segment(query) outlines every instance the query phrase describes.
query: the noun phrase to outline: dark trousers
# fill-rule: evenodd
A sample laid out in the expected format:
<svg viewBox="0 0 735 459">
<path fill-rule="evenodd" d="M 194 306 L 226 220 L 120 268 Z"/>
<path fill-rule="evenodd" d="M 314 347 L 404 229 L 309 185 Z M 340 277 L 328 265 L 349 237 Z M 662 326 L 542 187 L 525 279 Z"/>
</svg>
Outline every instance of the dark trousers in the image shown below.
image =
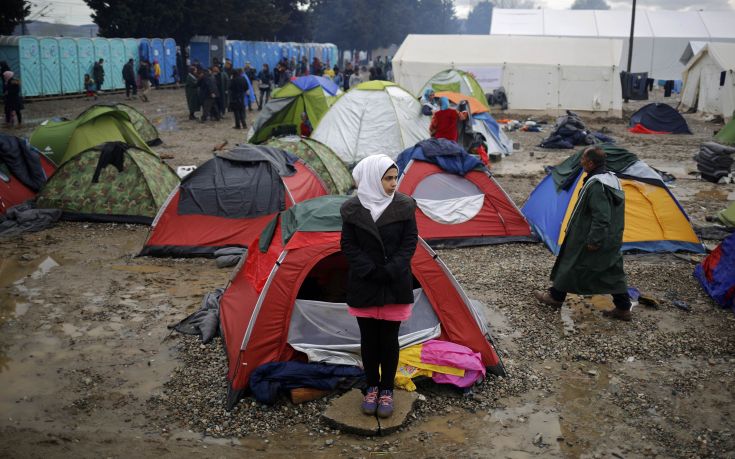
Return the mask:
<svg viewBox="0 0 735 459">
<path fill-rule="evenodd" d="M 380 390 L 393 390 L 394 380 L 398 365 L 399 351 L 398 335 L 401 322 L 358 317 L 357 321 L 360 329 L 361 339 L 361 356 L 368 386 L 378 386 Z"/>
<path fill-rule="evenodd" d="M 631 310 L 631 304 L 629 296 L 627 292 L 626 293 L 612 294 L 613 299 L 613 303 L 617 309 L 626 310 Z M 567 293 L 562 291 L 558 290 L 552 286 L 549 290 L 550 295 L 554 300 L 562 302 L 565 300 Z"/>
<path fill-rule="evenodd" d="M 12 121 L 12 115 L 14 111 L 16 116 L 17 124 L 21 124 L 22 120 L 21 110 L 11 105 L 6 104 L 4 108 L 5 112 L 5 117 L 6 123 L 10 124 Z"/>
<path fill-rule="evenodd" d="M 239 128 L 241 127 L 243 128 L 247 127 L 246 123 L 245 112 L 244 107 L 236 106 L 238 107 L 231 107 L 235 118 L 235 126 Z"/>
<path fill-rule="evenodd" d="M 258 109 L 261 110 L 264 103 L 265 103 L 269 102 L 271 89 L 267 88 L 268 89 L 260 89 L 260 99 L 258 102 Z"/>
<path fill-rule="evenodd" d="M 137 85 L 135 81 L 136 80 L 125 80 L 125 83 L 126 97 L 130 97 L 131 93 L 131 91 L 133 96 L 137 95 Z"/>
<path fill-rule="evenodd" d="M 203 102 L 202 107 L 202 115 L 201 120 L 206 121 L 210 115 L 216 120 L 220 119 L 219 111 L 217 107 L 214 99 L 210 97 L 206 97 Z"/>
</svg>

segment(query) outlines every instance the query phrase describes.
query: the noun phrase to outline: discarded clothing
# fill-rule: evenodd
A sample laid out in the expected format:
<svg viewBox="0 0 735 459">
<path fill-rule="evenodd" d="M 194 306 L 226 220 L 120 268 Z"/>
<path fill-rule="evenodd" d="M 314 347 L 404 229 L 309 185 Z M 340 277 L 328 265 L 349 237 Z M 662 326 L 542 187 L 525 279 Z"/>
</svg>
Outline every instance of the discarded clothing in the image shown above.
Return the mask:
<svg viewBox="0 0 735 459">
<path fill-rule="evenodd" d="M 113 165 L 119 172 L 123 172 L 124 168 L 124 163 L 125 153 L 129 147 L 126 143 L 118 141 L 113 142 L 107 142 L 102 145 L 100 156 L 92 179 L 92 183 L 99 183 L 100 172 L 109 165 Z"/>
<path fill-rule="evenodd" d="M 409 391 L 415 390 L 415 385 L 410 379 L 419 376 L 431 376 L 435 383 L 446 384 L 451 384 L 461 388 L 468 388 L 486 375 L 486 369 L 481 360 L 481 355 L 462 345 L 440 340 L 429 340 L 427 342 L 404 349 L 399 354 L 399 366 L 395 379 L 396 385 Z"/>
<path fill-rule="evenodd" d="M 550 135 L 541 142 L 539 146 L 542 148 L 553 149 L 568 149 L 573 148 L 578 145 L 591 145 L 599 143 L 614 143 L 614 139 L 602 133 L 588 131 L 585 125 L 577 114 L 568 110 L 566 115 L 558 118 Z"/>
<path fill-rule="evenodd" d="M 197 311 L 173 326 L 168 327 L 182 334 L 199 335 L 201 340 L 204 344 L 208 344 L 214 337 L 219 335 L 219 307 L 221 298 L 224 292 L 224 288 L 218 288 L 213 292 L 207 293 L 204 297 L 201 308 Z"/>
<path fill-rule="evenodd" d="M 14 136 L 4 134 L 0 134 L 0 164 L 5 164 L 11 176 L 17 178 L 21 183 L 34 192 L 38 192 L 46 182 L 47 178 L 41 164 L 40 153 L 29 145 L 27 141 Z"/>
<path fill-rule="evenodd" d="M 344 390 L 364 384 L 364 373 L 362 369 L 356 366 L 338 365 L 291 361 L 287 362 L 273 362 L 262 365 L 253 371 L 249 381 L 250 388 L 257 401 L 264 404 L 271 405 L 275 403 L 279 393 L 298 388 L 311 388 L 325 390 Z"/>
<path fill-rule="evenodd" d="M 437 139 L 435 138 L 422 141 L 400 153 L 396 160 L 396 164 L 399 169 L 399 175 L 403 173 L 411 160 L 416 160 L 429 162 L 435 164 L 445 171 L 454 174 L 463 176 L 468 172 L 475 169 L 486 169 L 481 161 L 470 154 L 455 142 L 444 139 Z"/>
<path fill-rule="evenodd" d="M 56 221 L 58 221 L 62 213 L 61 209 L 36 209 L 33 204 L 26 202 L 10 208 L 5 215 L 0 214 L 0 237 L 9 237 L 28 232 L 34 232 L 43 230 L 53 226 Z"/>
<path fill-rule="evenodd" d="M 412 379 L 419 376 L 433 377 L 435 372 L 454 375 L 459 378 L 464 377 L 465 371 L 463 369 L 452 366 L 434 364 L 422 361 L 421 357 L 422 353 L 422 344 L 418 344 L 404 349 L 399 352 L 399 358 L 398 369 L 393 383 L 398 387 L 408 391 L 413 391 L 417 389 Z"/>
<path fill-rule="evenodd" d="M 735 232 L 722 241 L 694 270 L 694 275 L 699 281 L 706 292 L 711 297 L 721 306 L 735 312 Z"/>
<path fill-rule="evenodd" d="M 726 146 L 713 142 L 706 142 L 701 144 L 699 152 L 693 158 L 697 164 L 697 168 L 703 179 L 715 183 L 732 172 L 735 161 L 735 147 Z"/>
</svg>

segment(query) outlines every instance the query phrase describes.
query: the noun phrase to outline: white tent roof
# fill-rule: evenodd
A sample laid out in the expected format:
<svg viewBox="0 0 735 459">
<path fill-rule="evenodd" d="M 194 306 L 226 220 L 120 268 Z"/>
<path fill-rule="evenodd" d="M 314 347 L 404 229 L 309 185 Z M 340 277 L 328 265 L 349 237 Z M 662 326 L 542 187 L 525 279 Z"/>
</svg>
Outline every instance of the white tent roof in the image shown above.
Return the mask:
<svg viewBox="0 0 735 459">
<path fill-rule="evenodd" d="M 679 62 L 686 66 L 693 56 L 697 54 L 708 42 L 702 41 L 690 41 L 686 47 L 681 57 L 680 56 Z"/>
<path fill-rule="evenodd" d="M 695 55 L 689 62 L 686 68 L 687 71 L 697 63 L 702 56 L 708 54 L 718 63 L 722 70 L 726 70 L 735 71 L 735 43 L 711 42 L 713 43 L 706 43 Z"/>
<path fill-rule="evenodd" d="M 640 10 L 636 12 L 635 38 L 644 40 L 636 42 L 634 49 L 633 72 L 646 71 L 654 78 L 665 79 L 680 79 L 682 66 L 678 61 L 689 41 L 735 41 L 735 11 L 654 11 Z M 631 11 L 609 10 L 560 10 L 538 9 L 501 9 L 495 8 L 492 16 L 491 35 L 521 35 L 525 36 L 622 38 L 627 40 L 630 32 Z M 622 58 L 627 61 L 627 43 Z"/>
<path fill-rule="evenodd" d="M 590 39 L 557 37 L 551 39 L 544 37 L 523 37 L 468 35 L 412 35 L 407 37 L 393 58 L 393 62 L 405 60 L 416 62 L 432 63 L 441 61 L 460 69 L 466 66 L 494 64 L 528 64 L 594 67 L 601 66 L 605 67 L 618 65 L 623 44 L 618 40 L 606 39 Z"/>
</svg>

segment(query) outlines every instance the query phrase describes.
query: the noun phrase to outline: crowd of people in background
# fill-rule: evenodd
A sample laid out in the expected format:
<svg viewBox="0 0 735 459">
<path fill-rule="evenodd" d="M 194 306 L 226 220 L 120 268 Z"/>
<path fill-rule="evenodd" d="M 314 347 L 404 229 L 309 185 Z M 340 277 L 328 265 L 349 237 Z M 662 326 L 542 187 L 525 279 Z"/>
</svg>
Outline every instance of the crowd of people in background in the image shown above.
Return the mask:
<svg viewBox="0 0 735 459">
<path fill-rule="evenodd" d="M 331 66 L 330 61 L 324 63 L 316 56 L 310 63 L 305 56 L 300 60 L 282 58 L 271 71 L 269 64 L 263 64 L 261 70 L 255 69 L 248 60 L 242 68 L 234 68 L 229 58 L 222 62 L 215 57 L 210 67 L 206 67 L 196 60 L 189 66 L 184 82 L 190 120 L 205 122 L 209 120 L 218 121 L 223 119 L 226 111 L 232 112 L 235 119 L 234 130 L 247 128 L 245 111 L 253 111 L 254 104 L 259 112 L 269 100 L 273 89 L 282 87 L 296 77 L 314 75 L 329 78 L 341 89 L 345 91 L 365 81 L 376 80 L 392 80 L 392 68 L 390 63 L 378 57 L 371 67 L 354 65 L 347 61 L 342 69 L 337 65 Z M 307 119 L 300 128 L 301 132 L 310 131 L 310 126 Z M 141 66 L 147 63 L 141 62 Z M 197 117 L 198 112 L 202 113 Z"/>
</svg>

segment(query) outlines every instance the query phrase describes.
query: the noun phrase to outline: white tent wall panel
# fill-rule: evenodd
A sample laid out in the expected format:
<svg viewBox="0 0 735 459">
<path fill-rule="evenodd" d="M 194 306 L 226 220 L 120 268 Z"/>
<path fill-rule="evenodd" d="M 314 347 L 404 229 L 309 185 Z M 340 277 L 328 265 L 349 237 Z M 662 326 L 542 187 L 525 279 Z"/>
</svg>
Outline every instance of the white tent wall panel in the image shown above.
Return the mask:
<svg viewBox="0 0 735 459">
<path fill-rule="evenodd" d="M 721 115 L 727 122 L 732 118 L 735 107 L 735 43 L 707 43 L 689 62 L 683 73 L 684 85 L 680 110 L 688 110 L 696 108 L 697 112 L 709 115 Z M 722 72 L 726 73 L 722 82 Z"/>
</svg>

